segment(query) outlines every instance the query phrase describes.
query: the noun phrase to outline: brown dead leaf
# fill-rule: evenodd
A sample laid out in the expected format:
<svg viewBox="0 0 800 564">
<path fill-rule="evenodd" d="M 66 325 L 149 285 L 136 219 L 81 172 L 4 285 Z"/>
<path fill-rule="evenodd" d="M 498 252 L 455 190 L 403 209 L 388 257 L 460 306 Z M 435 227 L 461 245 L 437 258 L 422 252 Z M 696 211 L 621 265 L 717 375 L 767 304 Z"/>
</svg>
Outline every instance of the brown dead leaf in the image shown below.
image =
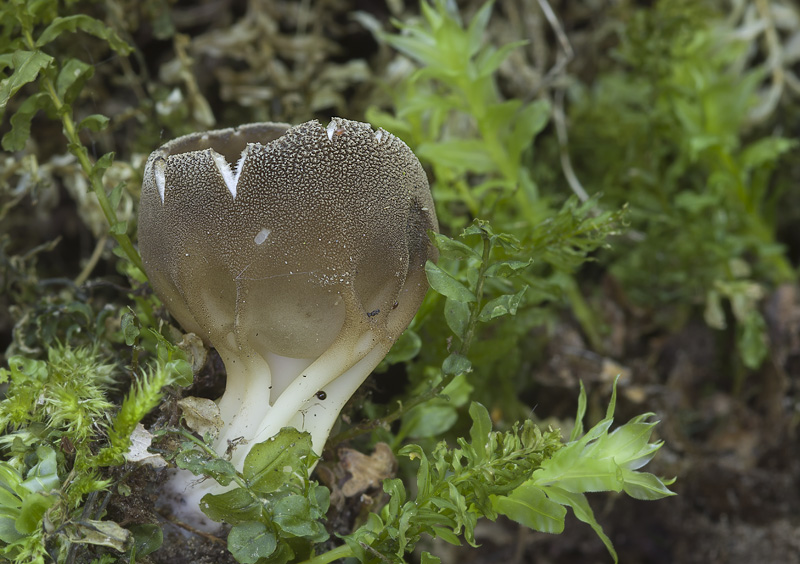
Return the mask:
<svg viewBox="0 0 800 564">
<path fill-rule="evenodd" d="M 394 477 L 397 469 L 397 462 L 390 447 L 384 443 L 378 443 L 370 456 L 349 448 L 339 448 L 338 453 L 338 460 L 320 464 L 316 470 L 321 482 L 331 490 L 330 498 L 331 510 L 328 514 L 330 529 L 340 534 L 349 534 L 361 524 L 365 522 L 369 513 L 380 509 L 389 497 L 381 490 L 381 484 L 384 479 Z"/>
<path fill-rule="evenodd" d="M 353 497 L 372 488 L 380 487 L 383 480 L 393 476 L 397 467 L 397 462 L 391 449 L 386 443 L 378 443 L 372 455 L 368 456 L 349 448 L 343 448 L 339 450 L 340 464 L 347 474 L 346 480 L 341 484 L 340 488 L 344 497 Z"/>
<path fill-rule="evenodd" d="M 188 396 L 176 402 L 182 411 L 185 422 L 188 427 L 202 436 L 208 433 L 214 437 L 218 436 L 223 424 L 219 408 L 216 403 L 209 399 Z"/>
</svg>

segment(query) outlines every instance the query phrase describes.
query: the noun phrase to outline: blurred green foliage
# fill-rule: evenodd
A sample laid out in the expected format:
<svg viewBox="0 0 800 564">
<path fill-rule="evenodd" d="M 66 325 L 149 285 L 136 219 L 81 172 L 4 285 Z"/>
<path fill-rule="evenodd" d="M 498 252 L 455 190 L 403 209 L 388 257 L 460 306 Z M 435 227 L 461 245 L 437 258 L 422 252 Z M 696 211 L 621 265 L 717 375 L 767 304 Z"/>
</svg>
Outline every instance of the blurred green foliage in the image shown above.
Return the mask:
<svg viewBox="0 0 800 564">
<path fill-rule="evenodd" d="M 516 42 L 498 47 L 486 43 L 485 32 L 494 4 L 487 1 L 466 26 L 453 5 L 441 0 L 421 3 L 422 18 L 412 23 L 395 22 L 401 33 L 374 32 L 377 38 L 413 60 L 417 66 L 400 83 L 391 85 L 392 113 L 373 107 L 367 111 L 368 120 L 400 135 L 432 172 L 432 187 L 442 233 L 457 234 L 474 218 L 486 219 L 509 234 L 508 242 L 498 247 L 501 257 L 510 260 L 500 272 L 490 272 L 485 290 L 491 308 L 502 300 L 504 309 L 513 303 L 514 323 L 496 323 L 475 342 L 476 371 L 468 378 L 476 396 L 492 408 L 500 408 L 511 420 L 525 415 L 528 409 L 518 402 L 519 395 L 529 384 L 511 378 L 491 379 L 492 373 L 519 374 L 520 350 L 537 348 L 531 341 L 532 330 L 543 325 L 550 312 L 542 305 L 569 301 L 589 339 L 599 347 L 598 324 L 585 302 L 572 275 L 596 249 L 604 245 L 608 236 L 621 230 L 626 209 L 599 211 L 596 198 L 583 203 L 562 194 L 544 195 L 533 176 L 534 142 L 550 120 L 550 103 L 544 98 L 528 102 L 503 99 L 497 84 L 496 71 L 512 51 L 526 42 Z M 474 287 L 480 251 L 461 251 L 443 269 L 456 272 Z M 439 361 L 425 357 L 447 348 L 442 339 L 449 333 L 438 318 L 432 321 L 427 333 L 439 345 L 422 351 L 423 360 L 437 366 Z M 461 291 L 461 303 L 454 294 L 447 294 L 445 313 L 452 321 L 455 304 L 475 301 Z M 524 284 L 512 298 L 506 295 L 509 273 L 521 274 Z M 422 308 L 420 318 L 425 319 L 438 298 L 432 296 Z M 448 280 L 435 270 L 427 272 L 435 289 L 437 279 Z M 420 385 L 428 380 L 424 370 L 414 373 Z M 478 234 L 475 224 L 464 231 L 465 236 Z M 493 320 L 487 311 L 482 321 Z"/>
<path fill-rule="evenodd" d="M 128 55 L 133 50 L 114 30 L 95 18 L 85 14 L 60 15 L 57 0 L 30 2 L 22 0 L 12 0 L 0 7 L 0 20 L 3 30 L 0 40 L 0 71 L 5 75 L 0 82 L 0 120 L 4 115 L 10 100 L 26 85 L 36 83 L 39 90 L 26 96 L 10 118 L 11 129 L 1 139 L 3 150 L 22 151 L 31 133 L 31 122 L 39 111 L 44 111 L 52 119 L 61 121 L 69 150 L 76 158 L 89 181 L 110 227 L 109 233 L 118 241 L 121 256 L 131 261 L 141 270 L 141 260 L 128 235 L 127 221 L 118 219 L 116 212 L 121 199 L 123 184 L 119 184 L 107 193 L 103 180 L 104 173 L 113 163 L 113 153 L 108 153 L 92 162 L 87 148 L 79 137 L 83 130 L 98 132 L 108 127 L 109 118 L 101 114 L 90 114 L 76 123 L 72 106 L 88 81 L 94 75 L 94 66 L 78 58 L 64 57 L 58 58 L 46 51 L 57 52 L 54 44 L 63 34 L 79 32 L 90 34 L 104 41 L 110 49 L 121 55 Z"/>
<path fill-rule="evenodd" d="M 619 240 L 604 260 L 629 297 L 638 305 L 654 309 L 671 305 L 686 309 L 703 306 L 707 324 L 720 330 L 735 322 L 739 355 L 747 368 L 757 368 L 767 355 L 765 324 L 758 307 L 761 299 L 773 285 L 796 279 L 782 245 L 776 239 L 777 203 L 789 184 L 772 182 L 774 168 L 798 143 L 748 121 L 757 104 L 757 92 L 766 77 L 766 69 L 745 64 L 752 45 L 746 36 L 734 34 L 708 2 L 660 1 L 652 8 L 633 11 L 621 32 L 614 67 L 602 74 L 591 88 L 574 87 L 570 152 L 590 192 L 603 193 L 606 206 L 630 203 L 630 227 L 635 237 Z M 730 303 L 732 316 L 722 311 L 725 302 Z"/>
<path fill-rule="evenodd" d="M 547 125 L 550 105 L 544 100 L 525 103 L 519 100 L 504 100 L 498 90 L 495 74 L 511 50 L 520 46 L 520 41 L 497 48 L 485 43 L 485 30 L 492 12 L 493 3 L 487 1 L 466 27 L 461 21 L 459 13 L 438 0 L 434 3 L 420 2 L 424 20 L 414 23 L 398 23 L 400 35 L 377 31 L 377 37 L 410 58 L 419 65 L 393 93 L 393 115 L 371 108 L 366 115 L 370 122 L 394 132 L 408 143 L 423 162 L 431 165 L 434 179 L 432 188 L 441 224 L 452 229 L 463 227 L 470 216 L 491 219 L 503 213 L 506 224 L 523 230 L 544 220 L 549 209 L 542 200 L 528 168 L 523 165 L 535 136 Z"/>
</svg>

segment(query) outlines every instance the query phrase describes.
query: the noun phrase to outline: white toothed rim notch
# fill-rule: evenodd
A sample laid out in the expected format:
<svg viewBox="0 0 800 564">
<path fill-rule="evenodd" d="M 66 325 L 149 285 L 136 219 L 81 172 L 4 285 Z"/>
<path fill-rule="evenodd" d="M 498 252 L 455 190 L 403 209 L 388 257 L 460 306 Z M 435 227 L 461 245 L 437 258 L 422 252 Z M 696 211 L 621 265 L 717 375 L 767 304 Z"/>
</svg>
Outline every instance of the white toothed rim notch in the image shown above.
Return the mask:
<svg viewBox="0 0 800 564">
<path fill-rule="evenodd" d="M 210 149 L 210 153 L 227 187 L 233 198 L 236 198 L 236 189 L 237 179 L 235 178 L 230 166 L 224 156 Z"/>
<path fill-rule="evenodd" d="M 167 162 L 165 158 L 159 157 L 153 162 L 153 169 L 155 181 L 162 204 L 164 204 L 165 198 L 166 172 L 166 168 Z"/>
<path fill-rule="evenodd" d="M 333 138 L 333 137 L 339 126 L 338 121 L 336 120 L 331 120 L 331 121 L 326 128 L 326 132 L 330 142 L 332 142 Z"/>
<path fill-rule="evenodd" d="M 241 175 L 244 165 L 247 154 L 252 144 L 247 144 L 244 150 L 243 150 L 237 163 L 236 169 L 234 177 L 234 181 L 235 185 L 238 185 L 238 181 Z M 235 199 L 235 189 L 233 193 Z"/>
<path fill-rule="evenodd" d="M 236 198 L 238 181 L 241 175 L 250 144 L 242 151 L 242 152 L 237 164 L 235 172 L 231 170 L 230 163 L 226 160 L 224 156 L 211 149 L 210 153 L 229 191 L 234 199 Z"/>
</svg>

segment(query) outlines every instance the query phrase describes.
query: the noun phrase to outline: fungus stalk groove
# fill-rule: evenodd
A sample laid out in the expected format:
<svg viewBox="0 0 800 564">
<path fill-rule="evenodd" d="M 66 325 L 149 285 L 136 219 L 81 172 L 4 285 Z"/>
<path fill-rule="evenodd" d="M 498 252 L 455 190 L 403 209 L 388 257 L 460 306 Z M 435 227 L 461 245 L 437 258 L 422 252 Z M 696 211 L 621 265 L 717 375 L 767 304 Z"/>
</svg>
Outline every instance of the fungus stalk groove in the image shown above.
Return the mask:
<svg viewBox="0 0 800 564">
<path fill-rule="evenodd" d="M 300 373 L 275 400 L 275 404 L 280 406 L 279 410 L 273 409 L 268 412 L 259 425 L 254 437 L 256 443 L 265 440 L 287 426 L 293 426 L 307 430 L 312 436 L 313 447 L 316 452 L 321 453 L 329 433 L 341 409 L 350 397 L 379 362 L 384 358 L 391 346 L 391 342 L 382 342 L 368 350 L 362 350 L 357 356 L 349 346 L 339 346 L 328 350 Z M 320 420 L 309 420 L 303 411 L 314 398 L 316 393 L 323 389 L 326 393 L 324 413 L 318 415 Z M 306 417 L 305 423 L 298 427 L 295 423 L 302 414 Z M 239 457 L 234 455 L 233 463 L 236 467 Z"/>
<path fill-rule="evenodd" d="M 252 435 L 252 428 L 259 423 L 253 421 L 271 410 L 271 392 L 273 377 L 269 363 L 256 355 L 244 359 L 231 353 L 219 351 L 227 372 L 226 389 L 218 404 L 224 425 L 215 443 L 215 451 L 224 452 L 227 448 L 227 441 Z"/>
</svg>

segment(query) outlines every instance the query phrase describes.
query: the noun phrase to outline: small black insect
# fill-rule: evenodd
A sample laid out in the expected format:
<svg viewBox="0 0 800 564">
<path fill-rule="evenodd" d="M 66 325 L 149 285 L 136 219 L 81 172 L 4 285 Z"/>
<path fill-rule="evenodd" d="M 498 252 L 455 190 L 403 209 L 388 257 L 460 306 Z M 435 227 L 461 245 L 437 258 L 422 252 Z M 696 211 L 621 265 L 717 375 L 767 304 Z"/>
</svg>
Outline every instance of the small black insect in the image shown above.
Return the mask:
<svg viewBox="0 0 800 564">
<path fill-rule="evenodd" d="M 380 313 L 380 309 L 377 309 L 367 313 L 368 318 L 369 317 L 373 317 L 379 314 Z"/>
<path fill-rule="evenodd" d="M 314 395 L 320 400 L 325 400 L 327 397 L 327 393 L 321 390 Z"/>
</svg>

